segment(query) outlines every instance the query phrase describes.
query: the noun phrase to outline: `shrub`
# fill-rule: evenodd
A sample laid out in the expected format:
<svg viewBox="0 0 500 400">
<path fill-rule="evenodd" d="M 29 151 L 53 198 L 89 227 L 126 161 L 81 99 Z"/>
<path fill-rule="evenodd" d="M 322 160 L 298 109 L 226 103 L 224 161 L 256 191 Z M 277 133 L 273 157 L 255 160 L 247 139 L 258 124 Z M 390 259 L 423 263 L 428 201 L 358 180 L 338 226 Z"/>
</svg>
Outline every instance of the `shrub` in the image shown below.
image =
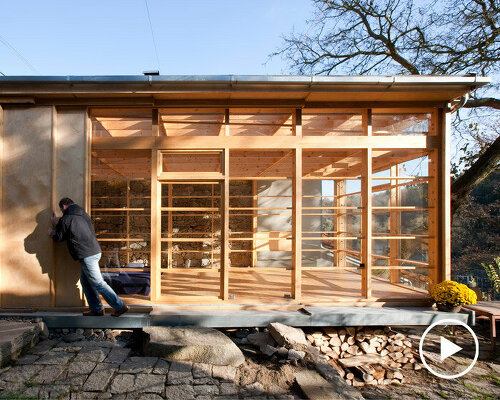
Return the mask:
<svg viewBox="0 0 500 400">
<path fill-rule="evenodd" d="M 460 284 L 454 281 L 447 280 L 432 286 L 429 291 L 435 301 L 446 305 L 452 307 L 469 304 L 475 304 L 477 300 L 477 296 L 475 292 L 463 284 Z"/>
</svg>

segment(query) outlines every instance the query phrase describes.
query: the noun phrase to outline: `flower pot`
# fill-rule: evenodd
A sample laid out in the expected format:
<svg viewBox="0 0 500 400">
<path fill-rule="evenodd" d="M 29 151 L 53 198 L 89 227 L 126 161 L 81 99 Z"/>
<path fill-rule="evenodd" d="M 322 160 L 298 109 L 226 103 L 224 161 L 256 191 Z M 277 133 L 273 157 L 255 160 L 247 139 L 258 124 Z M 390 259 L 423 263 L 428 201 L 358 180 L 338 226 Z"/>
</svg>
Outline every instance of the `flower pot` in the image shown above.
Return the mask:
<svg viewBox="0 0 500 400">
<path fill-rule="evenodd" d="M 437 302 L 436 304 L 439 311 L 450 312 L 457 313 L 462 309 L 462 305 L 454 306 L 453 306 L 446 304 Z"/>
</svg>

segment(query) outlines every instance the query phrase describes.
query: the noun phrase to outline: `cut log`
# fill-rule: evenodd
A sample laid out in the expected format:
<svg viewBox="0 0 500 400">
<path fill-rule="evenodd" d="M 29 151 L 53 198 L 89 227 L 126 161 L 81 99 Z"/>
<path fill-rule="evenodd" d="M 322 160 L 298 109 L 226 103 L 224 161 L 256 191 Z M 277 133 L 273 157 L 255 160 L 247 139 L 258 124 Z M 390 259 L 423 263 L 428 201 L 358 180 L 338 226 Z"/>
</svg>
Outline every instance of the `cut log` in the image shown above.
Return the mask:
<svg viewBox="0 0 500 400">
<path fill-rule="evenodd" d="M 355 338 L 353 336 L 349 336 L 347 339 L 347 343 L 351 346 L 355 344 Z"/>
<path fill-rule="evenodd" d="M 372 374 L 377 381 L 383 380 L 384 376 L 385 378 L 386 370 L 380 365 L 373 365 L 374 373 L 372 373 Z M 379 383 L 381 383 L 380 381 Z"/>
<path fill-rule="evenodd" d="M 356 330 L 356 328 L 354 327 L 347 327 L 345 328 L 347 332 L 350 336 L 355 336 Z"/>
<path fill-rule="evenodd" d="M 323 345 L 320 347 L 320 351 L 325 354 L 331 351 L 330 347 L 325 345 Z"/>
<path fill-rule="evenodd" d="M 343 342 L 344 342 L 346 336 L 346 332 L 347 333 L 345 329 L 341 329 L 338 331 L 338 335 L 342 343 Z"/>
<path fill-rule="evenodd" d="M 364 386 L 364 382 L 358 378 L 354 377 L 352 381 L 352 386 L 355 387 L 360 387 Z"/>
<path fill-rule="evenodd" d="M 349 344 L 347 342 L 343 342 L 341 346 L 341 350 L 343 351 L 347 351 L 348 347 L 349 349 Z"/>
<path fill-rule="evenodd" d="M 364 364 L 368 364 L 372 363 L 375 364 L 375 363 L 384 365 L 388 362 L 387 358 L 376 354 L 369 354 L 365 355 L 355 356 L 348 359 L 339 359 L 339 361 L 343 367 L 351 367 L 358 366 Z"/>
<path fill-rule="evenodd" d="M 374 375 L 376 372 L 375 368 L 368 364 L 363 364 L 356 368 L 358 368 L 367 373 L 368 374 Z"/>
<path fill-rule="evenodd" d="M 356 345 L 352 345 L 354 346 L 350 346 L 347 350 L 348 353 L 354 355 L 356 355 L 358 353 L 359 347 Z"/>
<path fill-rule="evenodd" d="M 332 336 L 329 342 L 330 346 L 335 347 L 340 347 L 342 343 L 338 335 Z"/>
<path fill-rule="evenodd" d="M 351 380 L 351 382 L 354 377 L 354 374 L 351 372 L 347 372 L 345 376 L 347 380 Z"/>
<path fill-rule="evenodd" d="M 337 371 L 342 378 L 343 378 L 346 376 L 346 372 L 345 371 L 338 362 L 332 359 L 330 359 L 329 361 L 328 359 L 328 364 Z"/>
<path fill-rule="evenodd" d="M 326 335 L 331 338 L 335 336 L 339 337 L 336 329 L 332 327 L 326 327 L 323 329 Z"/>
</svg>

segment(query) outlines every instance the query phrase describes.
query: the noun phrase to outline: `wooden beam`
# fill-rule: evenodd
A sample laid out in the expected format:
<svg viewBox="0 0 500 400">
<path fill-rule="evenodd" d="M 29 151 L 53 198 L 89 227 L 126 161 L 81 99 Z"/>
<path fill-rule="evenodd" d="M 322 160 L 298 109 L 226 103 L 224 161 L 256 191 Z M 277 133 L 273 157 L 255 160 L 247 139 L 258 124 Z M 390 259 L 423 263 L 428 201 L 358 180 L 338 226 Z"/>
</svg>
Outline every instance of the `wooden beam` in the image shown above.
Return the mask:
<svg viewBox="0 0 500 400">
<path fill-rule="evenodd" d="M 252 244 L 252 267 L 257 267 L 258 259 L 258 254 L 257 249 L 256 238 L 258 231 L 258 192 L 257 194 L 258 188 L 256 180 L 252 180 L 252 206 L 254 209 L 252 213 L 252 231 L 253 231 L 252 235 L 253 239 Z"/>
<path fill-rule="evenodd" d="M 293 226 L 292 255 L 292 272 L 291 287 L 292 297 L 299 301 L 302 297 L 301 271 L 302 261 L 302 149 L 298 147 L 295 151 L 294 174 L 292 193 L 292 222 Z"/>
<path fill-rule="evenodd" d="M 428 185 L 428 205 L 429 209 L 428 214 L 428 225 L 429 245 L 428 249 L 429 277 L 434 284 L 438 283 L 442 280 L 441 278 L 440 269 L 439 244 L 441 241 L 439 238 L 439 217 L 440 209 L 438 180 L 439 182 L 439 149 L 430 151 L 429 155 L 428 174 L 429 178 Z"/>
<path fill-rule="evenodd" d="M 438 266 L 439 270 L 437 276 L 439 281 L 447 280 L 451 279 L 451 193 L 450 170 L 450 153 L 451 117 L 449 109 L 440 108 L 438 111 L 439 121 L 439 136 L 440 142 L 439 151 L 438 176 L 438 184 L 439 196 L 438 200 L 439 208 L 439 232 L 438 236 L 440 241 L 438 247 L 440 252 Z"/>
<path fill-rule="evenodd" d="M 372 261 L 372 149 L 368 148 L 363 151 L 362 160 L 362 167 L 363 169 L 361 185 L 362 219 L 362 248 L 361 263 L 365 266 L 362 270 L 362 286 L 361 291 L 363 296 L 368 299 L 372 297 L 372 288 L 371 281 L 372 275 L 371 271 Z M 365 134 L 369 136 L 371 133 L 371 117 L 370 112 L 366 112 L 364 120 Z"/>
<path fill-rule="evenodd" d="M 246 149 L 294 149 L 298 147 L 314 150 L 333 149 L 351 149 L 376 148 L 385 149 L 389 148 L 398 149 L 422 149 L 438 147 L 438 141 L 436 137 L 418 136 L 405 136 L 403 141 L 399 136 L 338 136 L 332 141 L 332 137 L 310 136 L 306 137 L 292 136 L 274 136 L 268 137 L 250 136 L 206 136 L 202 137 L 193 136 L 167 137 L 121 137 L 117 138 L 107 137 L 101 137 L 93 138 L 92 143 L 94 150 L 103 149 L 148 149 L 157 148 L 173 150 L 178 149 L 219 149 L 223 148 Z"/>
<path fill-rule="evenodd" d="M 390 174 L 393 179 L 390 180 L 391 189 L 390 190 L 390 207 L 398 207 L 400 204 L 400 187 L 398 186 L 398 180 L 393 178 L 399 176 L 399 165 L 396 164 L 390 167 Z M 396 210 L 391 210 L 389 218 L 390 218 L 389 222 L 390 232 L 391 236 L 396 236 L 399 234 L 400 220 L 400 211 Z M 393 260 L 399 259 L 399 247 L 400 241 L 396 239 L 389 240 L 389 265 L 399 265 L 399 262 Z M 390 269 L 390 283 L 399 283 L 399 269 Z"/>
<path fill-rule="evenodd" d="M 221 256 L 220 281 L 220 298 L 223 300 L 229 300 L 229 229 L 229 158 L 230 156 L 228 148 L 225 148 L 223 155 L 223 172 L 224 178 L 221 184 L 221 195 L 222 199 L 221 204 Z"/>
<path fill-rule="evenodd" d="M 172 251 L 173 247 L 170 239 L 167 244 L 168 247 L 167 252 L 167 269 L 172 269 L 173 265 Z M 173 238 L 172 232 L 173 228 L 173 220 L 172 211 L 167 212 L 168 218 L 168 223 L 167 221 L 168 226 L 167 228 L 168 238 L 171 239 Z M 171 183 L 167 184 L 168 196 L 168 207 L 171 208 L 173 207 L 173 193 L 172 195 L 173 186 Z"/>
<path fill-rule="evenodd" d="M 58 210 L 58 199 L 56 199 L 57 183 L 57 156 L 56 152 L 57 146 L 57 112 L 55 107 L 52 107 L 52 123 L 51 146 L 51 195 L 51 206 L 54 210 Z M 50 301 L 51 307 L 56 307 L 56 271 L 55 248 L 55 243 L 51 240 L 50 264 L 51 272 L 49 275 L 50 279 Z"/>
<path fill-rule="evenodd" d="M 157 108 L 153 108 L 152 111 L 152 136 L 160 136 L 159 116 L 159 113 Z"/>
<path fill-rule="evenodd" d="M 346 191 L 346 180 L 334 180 L 334 206 L 336 210 L 342 210 L 342 208 L 346 206 L 347 199 L 345 195 Z M 339 239 L 336 243 L 336 249 L 339 251 L 335 251 L 334 260 L 334 266 L 339 267 L 346 267 L 346 254 L 344 250 L 346 249 L 346 243 L 344 239 Z M 346 229 L 346 216 L 344 213 L 334 212 L 335 224 L 335 231 L 340 232 L 340 233 L 333 235 L 342 238 Z"/>
<path fill-rule="evenodd" d="M 0 265 L 3 266 L 3 255 L 5 250 L 4 245 L 5 241 L 5 237 L 3 225 L 4 216 L 3 213 L 3 193 L 4 189 L 3 184 L 3 162 L 4 158 L 3 151 L 4 121 L 4 113 L 3 108 L 0 103 Z M 0 268 L 0 308 L 3 304 L 2 296 L 3 298 L 4 284 L 2 278 L 2 274 L 3 268 Z"/>
<path fill-rule="evenodd" d="M 151 302 L 157 302 L 161 295 L 161 220 L 161 184 L 158 179 L 158 174 L 161 167 L 160 165 L 161 159 L 158 151 L 153 149 L 152 151 L 151 170 L 151 267 Z"/>
</svg>

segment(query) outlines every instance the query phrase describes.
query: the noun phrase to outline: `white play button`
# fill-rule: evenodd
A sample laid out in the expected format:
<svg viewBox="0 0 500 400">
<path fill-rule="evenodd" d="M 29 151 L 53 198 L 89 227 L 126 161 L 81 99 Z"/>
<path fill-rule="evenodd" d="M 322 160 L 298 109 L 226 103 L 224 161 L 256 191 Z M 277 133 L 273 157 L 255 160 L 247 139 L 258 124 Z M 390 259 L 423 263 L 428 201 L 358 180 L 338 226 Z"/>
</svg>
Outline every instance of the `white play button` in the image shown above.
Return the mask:
<svg viewBox="0 0 500 400">
<path fill-rule="evenodd" d="M 440 340 L 440 356 L 441 362 L 445 360 L 445 359 L 461 350 L 462 350 L 462 348 L 443 337 L 441 335 Z"/>
</svg>

